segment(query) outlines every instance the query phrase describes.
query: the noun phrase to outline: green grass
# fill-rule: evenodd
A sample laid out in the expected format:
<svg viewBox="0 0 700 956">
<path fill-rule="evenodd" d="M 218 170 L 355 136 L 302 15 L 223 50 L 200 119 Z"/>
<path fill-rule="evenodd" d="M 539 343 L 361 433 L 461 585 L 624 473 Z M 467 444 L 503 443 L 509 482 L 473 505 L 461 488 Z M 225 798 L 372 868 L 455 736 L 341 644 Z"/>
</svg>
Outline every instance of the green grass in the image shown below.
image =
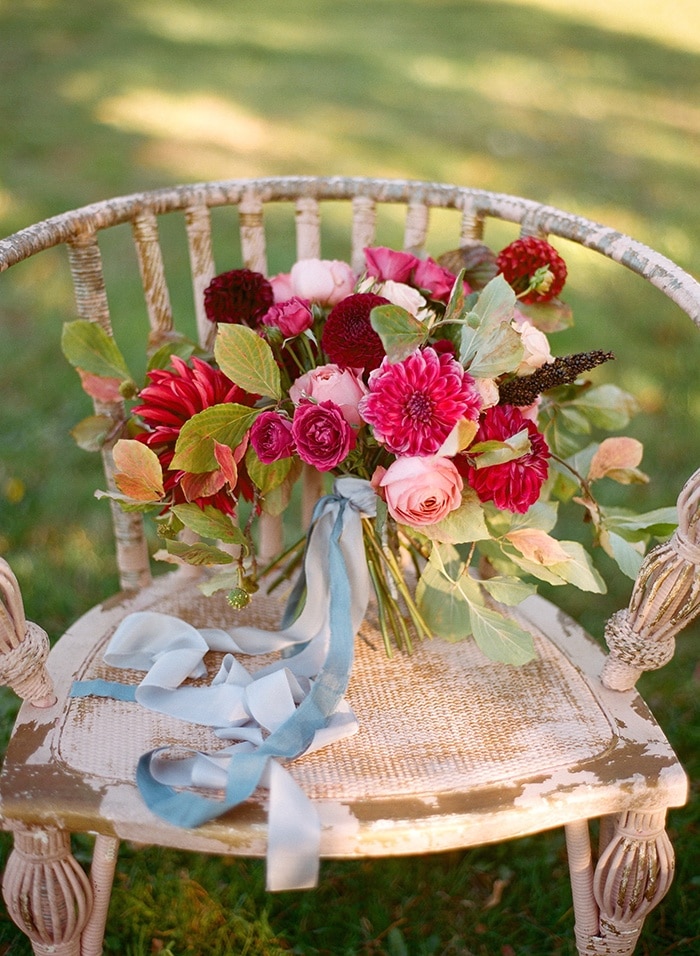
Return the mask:
<svg viewBox="0 0 700 956">
<path fill-rule="evenodd" d="M 652 0 L 616 5 L 597 0 L 372 0 L 270 0 L 148 0 L 0 0 L 0 231 L 3 235 L 64 209 L 133 190 L 198 179 L 285 173 L 368 175 L 443 180 L 529 196 L 597 219 L 642 239 L 696 273 L 700 232 L 695 200 L 700 184 L 700 18 L 692 0 L 670 0 L 661 19 Z M 561 834 L 545 834 L 503 846 L 419 859 L 324 864 L 317 891 L 267 895 L 261 863 L 200 858 L 171 851 L 125 849 L 120 859 L 107 938 L 107 952 L 193 954 L 449 954 L 573 954 L 572 918 Z M 91 494 L 101 484 L 98 459 L 76 450 L 66 433 L 88 408 L 57 348 L 60 324 L 74 314 L 61 256 L 51 252 L 0 277 L 0 552 L 10 560 L 24 588 L 27 611 L 55 637 L 86 607 L 115 590 L 107 511 Z M 697 423 L 700 416 L 699 338 L 686 318 L 660 294 L 623 270 L 563 247 L 572 272 L 567 294 L 578 324 L 555 342 L 557 352 L 580 347 L 612 348 L 619 359 L 604 373 L 638 394 L 644 411 L 631 431 L 646 443 L 645 467 L 656 480 L 639 491 L 640 508 L 669 503 L 697 462 Z M 641 687 L 691 776 L 693 800 L 669 818 L 679 866 L 670 895 L 648 922 L 638 951 L 646 956 L 691 956 L 700 941 L 699 703 L 694 645 L 697 625 L 679 640 L 678 655 L 665 670 L 644 677 Z M 108 282 L 113 311 L 128 324 L 122 345 L 136 358 L 145 321 L 126 234 L 110 240 Z M 567 593 L 566 608 L 599 635 L 604 617 L 627 599 L 628 585 L 607 570 L 611 593 L 598 602 Z M 2 911 L 0 915 L 0 953 L 24 954 L 29 948 Z M 214 221 L 231 265 L 236 265 L 237 243 L 224 213 Z M 172 294 L 178 319 L 192 307 L 183 276 L 173 275 Z M 5 740 L 17 704 L 3 691 L 0 706 Z M 340 224 L 330 221 L 327 254 L 341 255 Z M 272 269 L 288 266 L 282 245 L 271 250 Z M 174 226 L 165 239 L 174 250 L 182 247 Z M 397 223 L 389 221 L 386 234 L 399 236 Z"/>
</svg>

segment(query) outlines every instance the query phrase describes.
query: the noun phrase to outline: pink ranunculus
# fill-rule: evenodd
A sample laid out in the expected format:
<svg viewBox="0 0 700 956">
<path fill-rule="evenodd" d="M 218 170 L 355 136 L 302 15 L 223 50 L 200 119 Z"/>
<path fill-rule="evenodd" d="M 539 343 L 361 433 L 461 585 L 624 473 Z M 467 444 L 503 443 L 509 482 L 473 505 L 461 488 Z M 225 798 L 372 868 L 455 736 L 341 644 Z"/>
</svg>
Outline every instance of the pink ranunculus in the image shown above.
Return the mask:
<svg viewBox="0 0 700 956">
<path fill-rule="evenodd" d="M 401 283 L 407 283 L 413 270 L 418 264 L 420 260 L 411 253 L 393 250 L 386 247 L 370 247 L 364 249 L 367 274 L 384 281 L 391 280 Z"/>
<path fill-rule="evenodd" d="M 263 325 L 278 327 L 285 338 L 292 338 L 308 330 L 313 324 L 313 313 L 307 300 L 295 296 L 285 301 L 273 305 L 262 318 Z"/>
<path fill-rule="evenodd" d="M 292 436 L 292 423 L 285 417 L 274 411 L 264 411 L 257 417 L 250 430 L 250 443 L 261 462 L 268 464 L 291 456 L 294 451 L 294 442 Z"/>
<path fill-rule="evenodd" d="M 294 296 L 294 292 L 291 280 L 290 273 L 280 273 L 273 277 L 269 280 L 273 290 L 273 300 L 275 304 L 286 301 Z"/>
<path fill-rule="evenodd" d="M 339 260 L 323 260 L 316 258 L 311 258 L 297 261 L 289 272 L 294 295 L 323 306 L 333 306 L 353 292 L 356 279 L 354 272 L 348 264 Z"/>
<path fill-rule="evenodd" d="M 418 288 L 427 291 L 432 299 L 444 302 L 448 301 L 457 277 L 451 272 L 441 266 L 433 259 L 429 257 L 424 260 L 419 260 L 412 274 L 412 284 Z M 469 291 L 468 287 L 465 283 L 465 290 Z"/>
<path fill-rule="evenodd" d="M 318 403 L 329 400 L 339 407 L 348 424 L 358 427 L 362 422 L 358 409 L 359 401 L 367 392 L 367 388 L 360 376 L 361 372 L 350 368 L 342 369 L 333 363 L 315 368 L 301 376 L 290 387 L 289 394 L 292 401 L 298 406 L 305 399 L 310 399 Z"/>
<path fill-rule="evenodd" d="M 355 433 L 344 417 L 339 407 L 329 400 L 318 404 L 304 402 L 296 408 L 292 424 L 292 435 L 296 444 L 297 452 L 302 461 L 321 471 L 330 471 L 345 459 L 356 443 Z"/>
<path fill-rule="evenodd" d="M 436 456 L 397 458 L 389 467 L 379 482 L 384 491 L 389 513 L 397 522 L 415 527 L 434 524 L 440 521 L 460 505 L 463 486 L 463 480 L 453 462 L 447 458 Z"/>
</svg>

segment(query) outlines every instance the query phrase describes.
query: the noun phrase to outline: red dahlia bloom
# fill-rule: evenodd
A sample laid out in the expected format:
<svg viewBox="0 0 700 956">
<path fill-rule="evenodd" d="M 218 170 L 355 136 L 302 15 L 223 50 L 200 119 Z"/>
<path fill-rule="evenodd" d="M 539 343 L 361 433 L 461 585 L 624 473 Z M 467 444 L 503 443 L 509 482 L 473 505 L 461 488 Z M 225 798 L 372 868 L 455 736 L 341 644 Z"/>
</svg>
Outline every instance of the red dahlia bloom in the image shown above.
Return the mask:
<svg viewBox="0 0 700 956">
<path fill-rule="evenodd" d="M 538 499 L 542 486 L 548 475 L 549 449 L 543 435 L 539 432 L 534 422 L 525 418 L 519 408 L 509 405 L 500 405 L 486 409 L 474 442 L 483 442 L 492 440 L 503 441 L 508 440 L 526 427 L 531 446 L 530 451 L 518 458 L 502 464 L 489 466 L 478 469 L 470 465 L 465 456 L 456 456 L 455 463 L 482 502 L 491 501 L 500 509 L 524 514 Z"/>
<path fill-rule="evenodd" d="M 133 410 L 141 419 L 148 430 L 136 436 L 139 440 L 152 447 L 158 456 L 164 473 L 165 493 L 172 493 L 176 501 L 188 500 L 180 484 L 187 472 L 170 469 L 176 443 L 182 427 L 191 417 L 209 407 L 227 402 L 251 405 L 256 397 L 249 395 L 217 369 L 194 357 L 191 367 L 179 357 L 171 356 L 172 369 L 156 369 L 147 374 L 151 382 L 139 392 L 140 403 Z M 200 505 L 211 504 L 227 514 L 234 513 L 234 503 L 226 489 L 195 500 Z"/>
<path fill-rule="evenodd" d="M 204 307 L 208 319 L 213 322 L 244 324 L 256 329 L 263 315 L 270 309 L 274 302 L 273 285 L 260 273 L 247 269 L 234 269 L 216 276 L 204 292 Z"/>
<path fill-rule="evenodd" d="M 546 240 L 532 236 L 526 236 L 516 240 L 502 250 L 497 257 L 497 267 L 516 293 L 521 293 L 526 289 L 537 270 L 545 268 L 549 270 L 550 276 L 539 288 L 531 291 L 520 300 L 524 303 L 535 303 L 547 301 L 556 297 L 561 291 L 565 283 L 567 272 L 566 264 L 559 254 Z"/>
<path fill-rule="evenodd" d="M 389 304 L 389 300 L 373 293 L 355 293 L 346 297 L 333 308 L 327 317 L 322 334 L 321 345 L 331 362 L 343 368 L 363 369 L 367 372 L 380 366 L 385 354 L 381 339 L 371 326 L 370 313 L 377 306 Z"/>
<path fill-rule="evenodd" d="M 404 361 L 393 363 L 385 362 L 369 375 L 369 393 L 360 400 L 359 411 L 364 421 L 371 425 L 375 438 L 395 455 L 416 456 L 435 455 L 458 421 L 465 417 L 476 421 L 482 402 L 473 379 L 449 353 L 438 354 L 432 347 L 414 350 Z"/>
</svg>

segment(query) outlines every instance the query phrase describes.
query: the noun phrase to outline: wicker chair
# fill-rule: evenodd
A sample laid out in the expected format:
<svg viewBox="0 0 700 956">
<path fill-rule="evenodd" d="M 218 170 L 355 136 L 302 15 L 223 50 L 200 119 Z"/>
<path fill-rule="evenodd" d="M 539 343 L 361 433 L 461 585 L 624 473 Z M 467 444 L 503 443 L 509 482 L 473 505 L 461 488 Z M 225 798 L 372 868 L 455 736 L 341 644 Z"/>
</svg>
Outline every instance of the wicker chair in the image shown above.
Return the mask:
<svg viewBox="0 0 700 956">
<path fill-rule="evenodd" d="M 680 530 L 645 560 L 630 602 L 608 625 L 609 656 L 574 622 L 541 598 L 530 598 L 516 611 L 535 636 L 539 659 L 518 670 L 485 660 L 472 643 L 422 642 L 413 654 L 387 659 L 369 621 L 362 626 L 369 641 L 359 641 L 348 698 L 360 722 L 360 733 L 293 763 L 293 776 L 320 808 L 322 858 L 399 856 L 475 846 L 565 827 L 574 903 L 576 943 L 580 954 L 632 954 L 645 917 L 667 892 L 673 876 L 674 854 L 664 827 L 667 808 L 685 804 L 687 776 L 633 684 L 644 670 L 662 666 L 673 653 L 675 636 L 700 608 L 700 470 L 687 483 L 679 498 Z M 141 519 L 116 508 L 113 513 L 122 593 L 89 611 L 58 640 L 47 659 L 48 641 L 39 627 L 26 623 L 17 581 L 4 563 L 0 578 L 0 678 L 25 698 L 3 766 L 0 795 L 1 825 L 15 835 L 2 892 L 12 918 L 31 940 L 36 954 L 100 954 L 119 842 L 125 840 L 217 854 L 264 856 L 266 851 L 265 799 L 257 794 L 245 806 L 197 829 L 178 829 L 149 812 L 133 781 L 138 756 L 161 744 L 183 739 L 181 723 L 128 702 L 68 696 L 73 681 L 112 676 L 101 655 L 119 620 L 136 609 L 155 609 L 182 616 L 196 625 L 224 626 L 231 621 L 226 602 L 202 597 L 193 574 L 180 570 L 152 579 Z M 98 236 L 108 228 L 130 222 L 154 339 L 168 335 L 173 319 L 158 232 L 159 216 L 184 217 L 200 335 L 210 334 L 201 294 L 215 273 L 210 209 L 237 207 L 243 264 L 266 271 L 264 213 L 271 203 L 288 203 L 295 210 L 297 258 L 320 256 L 320 214 L 333 202 L 350 206 L 353 265 L 362 263 L 362 248 L 374 241 L 378 211 L 386 204 L 405 208 L 404 248 L 424 249 L 432 208 L 456 210 L 454 246 L 480 241 L 488 217 L 520 224 L 522 233 L 565 238 L 623 264 L 659 288 L 700 325 L 700 285 L 671 262 L 631 239 L 587 220 L 519 198 L 441 184 L 363 179 L 304 177 L 216 182 L 159 190 L 101 202 L 42 222 L 0 242 L 0 272 L 59 243 L 67 247 L 80 317 L 111 328 Z M 94 859 L 88 876 L 71 854 L 70 833 L 95 833 Z M 277 600 L 255 599 L 249 612 L 264 626 L 275 627 L 281 611 Z M 207 728 L 191 727 L 186 744 L 206 750 L 217 746 Z M 262 546 L 272 552 L 278 542 L 279 526 L 269 523 Z M 592 851 L 588 821 L 601 819 L 600 846 Z M 119 419 L 122 407 L 102 404 L 99 411 Z M 103 457 L 109 483 L 113 478 L 108 451 Z"/>
</svg>

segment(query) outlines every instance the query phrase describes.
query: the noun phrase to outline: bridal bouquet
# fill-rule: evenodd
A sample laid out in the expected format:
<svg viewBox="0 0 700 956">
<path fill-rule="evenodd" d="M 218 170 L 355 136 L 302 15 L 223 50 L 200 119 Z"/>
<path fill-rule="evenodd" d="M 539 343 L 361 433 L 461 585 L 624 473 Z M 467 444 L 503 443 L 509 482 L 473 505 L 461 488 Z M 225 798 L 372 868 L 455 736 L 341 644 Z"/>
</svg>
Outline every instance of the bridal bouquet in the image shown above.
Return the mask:
<svg viewBox="0 0 700 956">
<path fill-rule="evenodd" d="M 571 311 L 559 297 L 568 271 L 559 253 L 546 240 L 524 236 L 496 254 L 478 244 L 433 259 L 383 247 L 366 248 L 362 274 L 338 260 L 305 259 L 273 278 L 240 267 L 216 276 L 206 290 L 204 304 L 213 331 L 211 352 L 174 333 L 152 347 L 145 387 L 137 388 L 113 339 L 95 324 L 78 320 L 64 326 L 63 351 L 81 375 L 83 387 L 98 403 L 123 399 L 133 404 L 120 420 L 96 413 L 73 429 L 77 442 L 89 450 L 113 444 L 117 490 L 109 493 L 124 509 L 154 512 L 167 560 L 212 566 L 203 588 L 227 590 L 232 607 L 244 607 L 254 594 L 261 569 L 256 559 L 254 524 L 261 513 L 283 514 L 304 469 L 360 480 L 373 492 L 374 506 L 362 519 L 365 557 L 376 596 L 379 624 L 389 653 L 394 645 L 410 649 L 412 635 L 438 635 L 454 640 L 472 636 L 486 655 L 519 664 L 533 656 L 532 639 L 505 610 L 536 590 L 537 580 L 603 593 L 606 585 L 583 544 L 554 535 L 560 504 L 577 506 L 591 531 L 591 543 L 602 547 L 629 577 L 635 576 L 650 538 L 672 533 L 676 511 L 665 508 L 642 515 L 600 503 L 597 490 L 607 479 L 625 484 L 643 482 L 641 443 L 629 437 L 599 438 L 599 431 L 624 429 L 634 409 L 634 399 L 612 384 L 593 384 L 585 374 L 614 356 L 603 350 L 554 357 L 548 338 L 571 322 Z M 304 538 L 272 563 L 282 576 L 290 575 L 303 556 Z"/>
</svg>

